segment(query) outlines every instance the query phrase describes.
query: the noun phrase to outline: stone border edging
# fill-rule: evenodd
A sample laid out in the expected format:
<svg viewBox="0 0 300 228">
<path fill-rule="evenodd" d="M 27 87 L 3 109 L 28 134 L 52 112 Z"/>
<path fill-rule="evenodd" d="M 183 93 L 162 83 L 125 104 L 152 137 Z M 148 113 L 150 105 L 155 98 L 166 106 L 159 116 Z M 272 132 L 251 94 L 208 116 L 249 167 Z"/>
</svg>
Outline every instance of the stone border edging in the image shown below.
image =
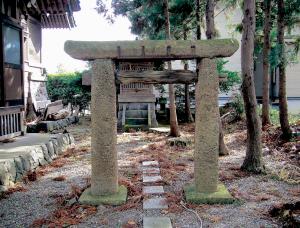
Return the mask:
<svg viewBox="0 0 300 228">
<path fill-rule="evenodd" d="M 33 124 L 27 125 L 27 133 L 38 133 L 42 131 L 43 132 L 51 132 L 55 130 L 58 130 L 63 129 L 68 126 L 76 123 L 79 121 L 79 117 L 77 116 L 70 116 L 63 119 L 58 120 L 54 121 L 42 121 L 36 124 Z"/>
<path fill-rule="evenodd" d="M 74 138 L 69 132 L 64 134 L 59 134 L 51 136 L 51 138 L 48 142 L 37 145 L 32 146 L 29 152 L 22 155 L 16 157 L 12 159 L 0 162 L 0 192 L 7 190 L 8 187 L 13 185 L 16 181 L 20 180 L 26 172 L 31 171 L 40 166 L 51 163 L 53 159 L 62 154 L 69 146 L 74 144 Z"/>
</svg>

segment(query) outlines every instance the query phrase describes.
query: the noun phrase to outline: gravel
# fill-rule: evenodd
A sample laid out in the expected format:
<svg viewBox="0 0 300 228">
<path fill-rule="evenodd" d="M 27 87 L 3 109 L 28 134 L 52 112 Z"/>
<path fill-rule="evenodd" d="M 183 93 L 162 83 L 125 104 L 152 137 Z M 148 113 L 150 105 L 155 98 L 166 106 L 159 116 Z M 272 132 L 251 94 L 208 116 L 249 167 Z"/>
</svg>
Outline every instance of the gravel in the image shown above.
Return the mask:
<svg viewBox="0 0 300 228">
<path fill-rule="evenodd" d="M 68 163 L 59 168 L 54 168 L 36 181 L 23 185 L 28 191 L 14 193 L 7 198 L 0 201 L 0 227 L 29 227 L 35 219 L 47 218 L 57 207 L 54 196 L 60 194 L 65 195 L 71 191 L 72 186 L 84 187 L 90 174 L 90 131 L 89 122 L 85 119 L 81 119 L 81 124 L 67 128 L 75 136 L 77 148 L 85 148 L 87 152 L 74 157 L 67 158 Z M 299 185 L 292 185 L 273 179 L 267 175 L 247 175 L 230 178 L 225 181 L 225 185 L 232 194 L 241 201 L 231 205 L 200 205 L 193 207 L 203 220 L 203 227 L 281 227 L 280 222 L 269 217 L 268 212 L 272 206 L 281 202 L 291 202 L 299 200 L 299 196 L 293 194 L 293 190 L 299 190 Z M 152 210 L 143 211 L 141 201 L 138 206 L 121 212 L 112 206 L 99 206 L 96 213 L 80 223 L 70 227 L 119 227 L 129 221 L 134 221 L 138 227 L 142 227 L 142 220 L 144 216 L 169 216 L 174 227 L 200 227 L 195 214 L 185 210 L 177 213 L 167 213 L 163 210 L 159 211 Z M 152 154 L 140 154 L 137 150 L 147 147 L 150 143 L 146 133 L 132 133 L 118 134 L 118 157 L 121 176 L 132 175 L 136 172 L 141 172 L 140 167 L 136 166 L 137 160 Z M 229 156 L 221 157 L 219 165 L 222 171 L 232 173 L 230 168 L 241 166 L 245 155 L 245 147 L 243 142 L 239 140 L 236 133 L 225 135 L 231 152 Z M 164 186 L 165 191 L 176 193 L 182 191 L 183 186 L 192 181 L 193 169 L 192 153 L 189 149 L 176 156 L 175 161 L 187 164 L 185 171 L 178 171 L 176 178 L 171 184 Z M 276 162 L 280 163 L 269 156 L 265 161 L 269 167 L 277 167 Z M 58 182 L 51 179 L 62 175 L 66 176 L 66 180 Z"/>
</svg>

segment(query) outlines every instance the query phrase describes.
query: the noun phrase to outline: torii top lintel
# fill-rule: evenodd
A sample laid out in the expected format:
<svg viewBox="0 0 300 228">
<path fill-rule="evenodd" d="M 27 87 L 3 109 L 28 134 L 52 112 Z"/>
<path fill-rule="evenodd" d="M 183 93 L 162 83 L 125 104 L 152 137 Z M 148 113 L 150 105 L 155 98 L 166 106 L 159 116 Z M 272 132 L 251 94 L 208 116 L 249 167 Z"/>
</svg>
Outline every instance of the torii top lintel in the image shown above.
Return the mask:
<svg viewBox="0 0 300 228">
<path fill-rule="evenodd" d="M 228 57 L 234 54 L 239 49 L 239 42 L 235 39 L 217 39 L 213 40 L 149 40 L 127 41 L 66 41 L 64 46 L 65 52 L 74 58 L 82 60 L 106 59 L 123 60 L 160 60 L 195 59 L 221 57 Z"/>
</svg>

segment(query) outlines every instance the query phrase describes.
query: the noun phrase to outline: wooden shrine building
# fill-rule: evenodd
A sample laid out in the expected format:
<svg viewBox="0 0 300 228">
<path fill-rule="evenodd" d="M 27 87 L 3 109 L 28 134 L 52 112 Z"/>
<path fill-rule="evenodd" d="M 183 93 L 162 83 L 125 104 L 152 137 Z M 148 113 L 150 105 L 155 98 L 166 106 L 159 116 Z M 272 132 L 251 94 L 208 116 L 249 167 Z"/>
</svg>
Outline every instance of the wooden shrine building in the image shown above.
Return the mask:
<svg viewBox="0 0 300 228">
<path fill-rule="evenodd" d="M 42 29 L 71 28 L 76 27 L 73 12 L 80 10 L 79 0 L 0 0 L 0 37 L 1 41 L 0 46 L 0 124 L 0 140 L 12 136 L 20 135 L 23 130 L 23 114 L 28 92 L 30 92 L 36 109 L 44 108 L 49 102 L 45 86 L 46 76 L 42 64 L 41 50 L 42 48 Z"/>
</svg>

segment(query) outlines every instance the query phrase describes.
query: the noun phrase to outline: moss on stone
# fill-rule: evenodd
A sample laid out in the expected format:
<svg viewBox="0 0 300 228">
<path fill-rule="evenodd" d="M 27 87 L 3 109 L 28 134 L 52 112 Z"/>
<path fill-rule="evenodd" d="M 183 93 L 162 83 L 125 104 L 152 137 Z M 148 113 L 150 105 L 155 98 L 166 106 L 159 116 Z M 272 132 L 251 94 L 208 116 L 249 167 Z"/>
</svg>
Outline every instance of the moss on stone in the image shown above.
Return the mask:
<svg viewBox="0 0 300 228">
<path fill-rule="evenodd" d="M 194 185 L 190 185 L 184 188 L 184 191 L 187 202 L 197 204 L 230 204 L 235 202 L 235 200 L 231 195 L 223 184 L 218 184 L 217 191 L 212 193 L 206 193 L 196 192 L 195 187 Z"/>
<path fill-rule="evenodd" d="M 110 195 L 97 196 L 91 195 L 91 189 L 89 188 L 85 190 L 82 194 L 79 199 L 79 202 L 83 204 L 95 205 L 99 205 L 103 204 L 108 205 L 113 205 L 115 206 L 120 205 L 126 203 L 127 197 L 127 189 L 126 187 L 121 185 L 120 187 L 119 185 L 118 191 L 117 193 Z"/>
</svg>

